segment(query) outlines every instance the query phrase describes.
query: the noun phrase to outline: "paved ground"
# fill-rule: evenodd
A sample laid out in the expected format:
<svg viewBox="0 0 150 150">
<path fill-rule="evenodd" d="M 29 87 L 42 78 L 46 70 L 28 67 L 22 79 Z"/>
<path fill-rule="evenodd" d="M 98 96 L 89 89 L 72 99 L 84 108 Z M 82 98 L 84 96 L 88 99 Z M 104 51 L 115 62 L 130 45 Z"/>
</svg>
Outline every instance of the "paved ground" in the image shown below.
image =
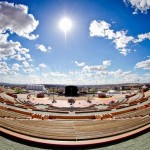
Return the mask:
<svg viewBox="0 0 150 150">
<path fill-rule="evenodd" d="M 72 148 L 74 147 L 67 148 L 69 147 L 56 147 L 46 146 L 46 147 L 41 145 L 35 144 L 25 143 L 22 141 L 17 140 L 11 137 L 4 135 L 0 136 L 0 150 L 89 150 L 93 149 L 98 150 L 150 150 L 150 129 L 149 131 L 145 131 L 145 132 L 139 135 L 134 136 L 131 138 L 125 140 L 118 143 L 113 143 L 105 145 L 99 145 L 92 147 Z"/>
</svg>

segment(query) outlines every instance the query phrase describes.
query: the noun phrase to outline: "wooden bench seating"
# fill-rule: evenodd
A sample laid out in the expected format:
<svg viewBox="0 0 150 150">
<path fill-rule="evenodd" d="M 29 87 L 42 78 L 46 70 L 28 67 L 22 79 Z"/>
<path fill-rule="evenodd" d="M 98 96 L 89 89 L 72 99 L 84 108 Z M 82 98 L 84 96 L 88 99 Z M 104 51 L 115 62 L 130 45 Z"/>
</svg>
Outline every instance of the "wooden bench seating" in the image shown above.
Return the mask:
<svg viewBox="0 0 150 150">
<path fill-rule="evenodd" d="M 126 113 L 115 116 L 115 118 L 127 118 L 131 117 L 129 118 L 134 117 L 145 116 L 150 114 L 150 107 L 143 109 L 137 109 L 137 110 Z"/>
<path fill-rule="evenodd" d="M 88 113 L 101 112 L 111 111 L 111 109 L 109 108 L 105 108 L 107 109 L 101 109 L 89 110 L 75 111 L 76 114 L 84 113 Z"/>
<path fill-rule="evenodd" d="M 19 118 L 31 118 L 31 115 L 34 113 L 30 112 L 20 111 L 20 110 L 9 108 L 1 106 L 0 109 L 0 117 L 4 117 Z"/>
<path fill-rule="evenodd" d="M 144 93 L 145 98 L 149 98 L 150 96 L 150 90 L 149 90 L 145 92 Z"/>
<path fill-rule="evenodd" d="M 0 97 L 5 100 L 13 103 L 14 103 L 18 102 L 14 99 L 17 99 L 13 97 L 8 94 L 4 93 L 0 96 Z"/>
<path fill-rule="evenodd" d="M 126 102 L 120 103 L 117 105 L 117 104 L 113 106 L 113 105 L 108 107 L 108 109 L 119 109 L 131 106 L 136 105 L 139 103 L 142 103 L 148 100 L 148 98 L 141 96 L 138 98 L 133 100 L 133 99 L 129 101 L 129 100 L 124 101 Z M 129 105 L 124 105 L 124 104 L 128 104 Z"/>
<path fill-rule="evenodd" d="M 0 109 L 0 117 L 5 117 L 18 118 L 30 118 L 30 116 L 28 115 L 22 114 L 17 112 L 6 110 L 8 109 Z"/>
<path fill-rule="evenodd" d="M 9 108 L 6 109 L 12 111 L 13 111 L 18 113 L 27 115 L 31 116 L 33 113 L 32 112 L 28 112 L 15 109 Z"/>
<path fill-rule="evenodd" d="M 6 104 L 14 106 L 15 102 L 5 99 L 1 97 L 0 98 L 0 102 L 2 103 L 6 103 Z"/>
<path fill-rule="evenodd" d="M 150 117 L 145 117 L 141 118 L 126 119 L 120 120 L 107 120 L 79 121 L 59 121 L 53 120 L 49 121 L 39 120 L 19 120 L 15 119 L 13 120 L 0 118 L 0 124 L 2 128 L 8 129 L 15 132 L 33 137 L 35 137 L 45 139 L 68 141 L 69 140 L 77 141 L 78 140 L 87 140 L 101 138 L 118 135 L 119 134 L 121 134 L 134 130 L 150 123 Z"/>
<path fill-rule="evenodd" d="M 132 102 L 134 102 L 142 98 L 143 96 L 143 94 L 139 93 L 135 95 L 127 99 L 129 100 L 126 102 L 130 104 Z"/>
<path fill-rule="evenodd" d="M 0 102 L 4 102 L 4 100 L 0 95 Z"/>
<path fill-rule="evenodd" d="M 93 112 L 97 110 L 97 108 L 95 108 L 95 104 L 93 104 L 87 107 L 82 108 L 80 107 L 74 107 L 66 108 L 68 107 L 64 108 L 61 108 L 53 106 L 49 106 L 48 110 L 46 111 L 53 112 L 67 113 L 71 112 L 80 113 L 84 112 L 82 113 L 87 112 Z"/>
<path fill-rule="evenodd" d="M 65 114 L 69 114 L 69 111 L 63 111 L 59 109 L 48 110 L 42 109 L 32 108 L 33 111 L 41 112 L 39 111 L 45 112 L 58 113 Z"/>
<path fill-rule="evenodd" d="M 76 122 L 76 126 L 74 127 L 78 127 L 76 129 L 78 132 L 78 139 L 88 138 L 101 138 L 117 135 L 115 134 L 120 134 L 124 132 L 129 132 L 127 131 L 133 130 L 138 127 L 141 126 L 147 122 L 148 123 L 150 122 L 148 121 L 150 118 L 146 117 L 148 118 L 138 119 L 133 119 L 121 120 L 117 121 L 115 120 L 107 120 L 107 123 L 106 120 L 96 122 L 98 123 L 96 124 L 89 124 L 82 125 Z"/>
<path fill-rule="evenodd" d="M 117 112 L 114 112 L 110 114 L 115 118 L 119 118 L 124 117 L 125 118 L 132 117 L 145 116 L 150 114 L 150 104 L 148 104 L 150 103 L 146 104 L 142 106 L 135 108 L 125 110 Z"/>
<path fill-rule="evenodd" d="M 131 102 L 129 104 L 130 106 L 135 105 L 139 103 L 142 103 L 148 100 L 148 98 L 145 98 L 143 97 L 139 99 Z"/>
<path fill-rule="evenodd" d="M 142 103 L 148 100 L 148 98 L 143 98 L 141 99 L 137 102 Z"/>
<path fill-rule="evenodd" d="M 67 115 L 65 115 L 66 112 L 62 109 L 57 110 L 56 108 L 48 110 L 49 113 L 41 113 L 37 111 L 37 113 L 33 113 L 34 107 L 30 112 L 26 110 L 20 110 L 14 107 L 8 108 L 0 105 L 0 129 L 4 129 L 18 134 L 27 136 L 29 139 L 34 138 L 45 140 L 50 140 L 58 142 L 61 141 L 66 143 L 69 142 L 74 142 L 89 141 L 106 138 L 112 138 L 116 136 L 126 134 L 130 132 L 135 132 L 133 131 L 144 127 L 145 126 L 150 125 L 150 103 L 149 103 L 142 106 L 134 108 L 130 108 L 125 110 L 119 110 L 118 112 L 106 113 L 104 114 L 100 113 L 97 115 L 94 114 L 94 112 L 101 112 L 101 110 L 94 110 L 91 106 L 89 110 L 85 109 L 77 111 L 73 114 L 69 114 L 69 111 L 67 111 Z M 143 98 L 134 101 L 139 103 L 143 102 L 147 100 L 147 98 Z M 52 113 L 57 111 L 63 115 L 57 115 Z M 85 115 L 79 113 L 88 113 L 92 113 Z M 106 110 L 112 110 L 107 108 Z"/>
</svg>

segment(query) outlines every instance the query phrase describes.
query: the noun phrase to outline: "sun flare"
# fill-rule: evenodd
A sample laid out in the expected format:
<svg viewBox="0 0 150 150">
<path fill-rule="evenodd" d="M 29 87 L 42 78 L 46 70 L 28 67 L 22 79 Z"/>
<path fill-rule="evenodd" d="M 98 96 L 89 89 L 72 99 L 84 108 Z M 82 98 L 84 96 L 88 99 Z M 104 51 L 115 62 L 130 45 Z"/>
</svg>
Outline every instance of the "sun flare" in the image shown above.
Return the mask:
<svg viewBox="0 0 150 150">
<path fill-rule="evenodd" d="M 66 18 L 62 18 L 59 23 L 59 26 L 62 31 L 66 34 L 67 32 L 71 30 L 72 26 L 72 21 L 68 18 L 64 17 Z"/>
</svg>

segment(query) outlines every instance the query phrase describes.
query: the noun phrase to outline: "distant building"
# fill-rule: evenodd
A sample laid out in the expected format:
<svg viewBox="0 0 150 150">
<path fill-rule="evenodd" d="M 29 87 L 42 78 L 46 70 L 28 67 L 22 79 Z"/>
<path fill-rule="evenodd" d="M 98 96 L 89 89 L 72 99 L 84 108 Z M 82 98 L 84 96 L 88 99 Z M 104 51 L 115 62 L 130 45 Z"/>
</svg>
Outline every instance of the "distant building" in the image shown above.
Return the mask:
<svg viewBox="0 0 150 150">
<path fill-rule="evenodd" d="M 30 90 L 41 91 L 45 91 L 46 89 L 44 85 L 37 85 L 33 84 L 30 84 L 26 85 L 26 90 Z"/>
<path fill-rule="evenodd" d="M 121 86 L 120 89 L 123 90 L 131 90 L 131 87 L 129 86 Z"/>
<path fill-rule="evenodd" d="M 78 96 L 78 87 L 76 86 L 66 86 L 65 89 L 65 96 L 69 96 L 73 97 L 74 96 Z"/>
<path fill-rule="evenodd" d="M 106 93 L 109 95 L 121 94 L 120 93 L 120 92 L 115 90 L 110 90 Z"/>
</svg>

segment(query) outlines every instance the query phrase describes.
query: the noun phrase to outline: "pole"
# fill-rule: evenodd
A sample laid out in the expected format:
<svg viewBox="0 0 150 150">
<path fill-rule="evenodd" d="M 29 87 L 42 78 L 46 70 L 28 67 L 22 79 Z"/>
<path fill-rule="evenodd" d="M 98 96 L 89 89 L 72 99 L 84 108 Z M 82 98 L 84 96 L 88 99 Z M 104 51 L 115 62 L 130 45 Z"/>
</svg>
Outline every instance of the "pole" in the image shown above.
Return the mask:
<svg viewBox="0 0 150 150">
<path fill-rule="evenodd" d="M 53 89 L 53 103 L 55 101 L 54 98 L 54 86 Z"/>
<path fill-rule="evenodd" d="M 90 99 L 90 92 L 89 94 L 90 88 L 88 88 L 88 102 Z"/>
</svg>

